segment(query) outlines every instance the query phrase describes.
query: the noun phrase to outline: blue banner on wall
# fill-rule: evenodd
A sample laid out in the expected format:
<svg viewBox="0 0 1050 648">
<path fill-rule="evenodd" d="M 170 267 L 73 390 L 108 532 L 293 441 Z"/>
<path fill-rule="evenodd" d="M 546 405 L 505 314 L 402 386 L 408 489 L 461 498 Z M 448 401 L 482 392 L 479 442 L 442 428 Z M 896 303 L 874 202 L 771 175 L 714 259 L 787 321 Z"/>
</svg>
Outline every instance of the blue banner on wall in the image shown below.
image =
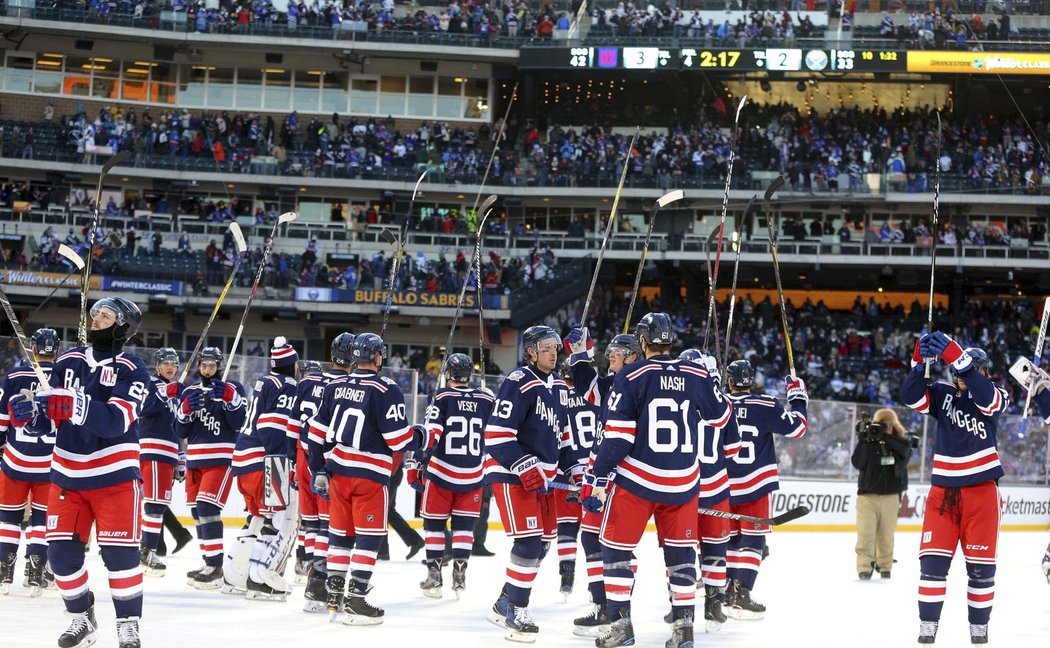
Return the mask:
<svg viewBox="0 0 1050 648">
<path fill-rule="evenodd" d="M 135 279 L 128 279 L 105 276 L 102 279 L 102 290 L 137 292 L 155 294 L 182 295 L 182 282 L 178 281 Z"/>
</svg>

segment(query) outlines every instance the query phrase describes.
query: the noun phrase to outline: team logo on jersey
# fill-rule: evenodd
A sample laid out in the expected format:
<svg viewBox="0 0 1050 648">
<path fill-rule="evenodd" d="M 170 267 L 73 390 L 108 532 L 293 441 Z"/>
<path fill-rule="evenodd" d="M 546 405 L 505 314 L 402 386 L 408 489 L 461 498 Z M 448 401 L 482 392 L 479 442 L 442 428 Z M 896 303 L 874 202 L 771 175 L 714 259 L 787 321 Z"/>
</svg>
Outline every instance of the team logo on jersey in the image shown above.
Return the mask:
<svg viewBox="0 0 1050 648">
<path fill-rule="evenodd" d="M 507 376 L 507 380 L 517 381 L 521 380 L 524 376 L 524 372 L 520 370 L 514 370 L 511 374 Z"/>
<path fill-rule="evenodd" d="M 48 515 L 46 523 L 46 529 L 56 529 L 58 525 L 58 521 L 59 517 L 58 515 Z"/>
<path fill-rule="evenodd" d="M 368 522 L 374 522 L 374 515 L 370 515 L 372 514 L 368 515 L 367 514 L 366 518 Z"/>
<path fill-rule="evenodd" d="M 101 372 L 100 381 L 102 385 L 109 387 L 115 386 L 116 382 L 116 373 L 113 367 L 109 366 L 103 366 Z"/>
<path fill-rule="evenodd" d="M 536 516 L 525 517 L 525 520 L 527 529 L 538 529 L 538 520 Z"/>
<path fill-rule="evenodd" d="M 563 407 L 568 407 L 568 392 L 563 390 L 559 392 L 560 402 Z"/>
<path fill-rule="evenodd" d="M 475 494 L 473 497 L 473 501 L 475 502 L 479 502 L 480 500 L 480 496 L 479 494 Z"/>
<path fill-rule="evenodd" d="M 685 533 L 685 537 L 688 539 L 692 537 L 692 533 L 691 529 L 687 529 Z"/>
<path fill-rule="evenodd" d="M 932 531 L 927 531 L 923 533 L 922 542 L 925 543 L 930 543 L 932 540 Z"/>
</svg>

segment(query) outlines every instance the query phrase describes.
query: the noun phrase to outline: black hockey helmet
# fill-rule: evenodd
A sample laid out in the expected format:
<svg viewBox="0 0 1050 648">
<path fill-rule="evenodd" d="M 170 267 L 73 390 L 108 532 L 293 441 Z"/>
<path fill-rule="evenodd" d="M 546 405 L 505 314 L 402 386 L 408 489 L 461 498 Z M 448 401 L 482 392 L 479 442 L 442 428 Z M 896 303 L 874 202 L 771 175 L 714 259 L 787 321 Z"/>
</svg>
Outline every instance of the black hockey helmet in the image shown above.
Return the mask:
<svg viewBox="0 0 1050 648">
<path fill-rule="evenodd" d="M 115 313 L 116 319 L 112 334 L 114 343 L 121 346 L 136 333 L 141 323 L 142 315 L 140 310 L 136 304 L 122 297 L 107 297 L 96 301 L 89 312 L 93 319 L 102 308 L 107 308 Z"/>
<path fill-rule="evenodd" d="M 542 325 L 534 325 L 526 329 L 523 334 L 522 341 L 523 350 L 527 353 L 529 349 L 536 351 L 540 342 L 548 338 L 554 338 L 561 346 L 561 338 L 555 330 L 548 326 Z"/>
<path fill-rule="evenodd" d="M 31 342 L 31 347 L 34 354 L 41 356 L 53 357 L 57 355 L 60 349 L 61 343 L 57 331 L 51 328 L 39 328 L 30 336 Z"/>
<path fill-rule="evenodd" d="M 341 366 L 349 366 L 352 362 L 351 358 L 352 352 L 352 346 L 355 339 L 355 335 L 347 331 L 336 336 L 333 340 L 331 346 L 331 358 L 334 363 Z"/>
<path fill-rule="evenodd" d="M 703 361 L 704 355 L 700 350 L 693 348 L 682 350 L 678 357 L 679 359 L 689 361 L 699 365 L 704 366 L 704 362 Z"/>
<path fill-rule="evenodd" d="M 446 365 L 446 371 L 449 375 L 450 380 L 458 382 L 468 382 L 473 372 L 473 364 L 470 358 L 466 354 L 460 353 L 454 353 L 449 358 Z"/>
<path fill-rule="evenodd" d="M 158 365 L 164 362 L 173 362 L 179 365 L 180 361 L 178 353 L 173 347 L 164 347 L 159 349 L 155 352 L 154 359 L 155 364 Z"/>
<path fill-rule="evenodd" d="M 632 335 L 620 333 L 614 336 L 606 348 L 606 358 L 613 349 L 620 349 L 624 351 L 625 355 L 629 355 L 633 354 L 639 359 L 643 358 L 640 346 L 636 337 Z"/>
<path fill-rule="evenodd" d="M 298 363 L 298 370 L 300 375 L 304 376 L 311 373 L 322 372 L 323 368 L 320 362 L 313 360 L 300 360 Z"/>
<path fill-rule="evenodd" d="M 218 369 L 222 369 L 224 362 L 224 354 L 220 348 L 212 346 L 204 347 L 199 356 L 198 364 L 206 362 L 215 362 Z"/>
<path fill-rule="evenodd" d="M 351 346 L 351 362 L 357 364 L 372 364 L 374 357 L 377 353 L 385 358 L 386 352 L 385 343 L 379 335 L 372 333 L 364 333 L 356 335 Z"/>
<path fill-rule="evenodd" d="M 744 390 L 748 390 L 754 385 L 755 373 L 751 363 L 747 360 L 736 360 L 728 365 L 725 370 L 727 383 L 730 387 Z"/>
<path fill-rule="evenodd" d="M 990 358 L 984 350 L 978 347 L 967 347 L 964 352 L 971 358 L 973 368 L 977 370 L 986 372 L 990 371 L 991 365 Z M 955 377 L 958 373 L 954 367 L 950 365 L 950 373 Z"/>
<path fill-rule="evenodd" d="M 659 312 L 645 314 L 636 326 L 636 336 L 640 341 L 644 340 L 647 345 L 670 345 L 675 341 L 676 337 L 672 321 L 668 314 Z"/>
</svg>

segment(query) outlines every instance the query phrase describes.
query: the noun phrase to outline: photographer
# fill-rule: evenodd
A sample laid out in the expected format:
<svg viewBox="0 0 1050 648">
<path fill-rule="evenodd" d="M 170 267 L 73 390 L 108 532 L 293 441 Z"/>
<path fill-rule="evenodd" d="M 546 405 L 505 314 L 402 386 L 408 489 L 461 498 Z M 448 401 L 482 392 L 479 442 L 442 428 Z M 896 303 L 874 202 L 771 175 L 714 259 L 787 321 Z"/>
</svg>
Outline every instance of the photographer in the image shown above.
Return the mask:
<svg viewBox="0 0 1050 648">
<path fill-rule="evenodd" d="M 876 566 L 882 578 L 889 578 L 893 562 L 894 537 L 901 497 L 908 484 L 908 462 L 911 448 L 918 439 L 907 433 L 892 409 L 879 409 L 871 419 L 859 421 L 857 425 L 858 442 L 851 459 L 853 466 L 858 469 L 857 528 L 858 537 L 856 547 L 858 575 L 862 580 L 869 580 Z"/>
</svg>

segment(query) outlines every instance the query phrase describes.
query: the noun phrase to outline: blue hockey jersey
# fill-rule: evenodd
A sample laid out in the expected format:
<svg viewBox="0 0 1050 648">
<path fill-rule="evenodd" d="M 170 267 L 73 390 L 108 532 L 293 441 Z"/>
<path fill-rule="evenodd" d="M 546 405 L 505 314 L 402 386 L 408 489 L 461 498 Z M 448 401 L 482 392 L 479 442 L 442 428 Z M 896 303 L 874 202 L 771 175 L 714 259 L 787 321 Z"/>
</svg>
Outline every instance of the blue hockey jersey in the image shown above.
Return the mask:
<svg viewBox="0 0 1050 648">
<path fill-rule="evenodd" d="M 174 430 L 175 415 L 174 411 L 180 401 L 173 399 L 168 399 L 165 392 L 168 382 L 155 373 L 151 378 L 150 389 L 142 408 L 139 425 L 139 433 L 141 456 L 142 461 L 153 461 L 177 466 L 181 443 Z"/>
<path fill-rule="evenodd" d="M 297 383 L 293 378 L 275 373 L 270 373 L 256 380 L 248 409 L 245 425 L 237 438 L 232 460 L 232 474 L 236 476 L 261 471 L 266 456 L 283 456 L 294 462 L 296 458 L 296 444 L 298 440 L 298 426 L 296 422 L 296 407 Z"/>
<path fill-rule="evenodd" d="M 589 360 L 580 356 L 585 354 L 572 354 L 569 363 L 569 372 L 572 378 L 575 390 L 590 404 L 601 407 L 611 390 L 616 374 L 609 373 L 603 376 L 599 376 Z"/>
<path fill-rule="evenodd" d="M 566 385 L 556 373 L 546 374 L 532 367 L 524 366 L 512 371 L 501 384 L 493 410 L 485 429 L 485 445 L 488 456 L 483 464 L 487 483 L 501 482 L 519 485 L 521 480 L 511 470 L 512 466 L 525 456 L 532 455 L 536 457 L 549 482 L 553 480 L 561 463 L 565 470 L 569 470 L 568 459 L 561 458 L 561 439 L 568 399 Z"/>
<path fill-rule="evenodd" d="M 305 453 L 309 453 L 308 440 L 308 433 L 309 427 L 306 423 L 319 411 L 326 384 L 338 374 L 327 374 L 319 372 L 314 372 L 302 377 L 297 383 L 296 408 L 296 415 L 292 422 L 296 429 L 299 446 Z M 347 375 L 344 371 L 337 375 Z"/>
<path fill-rule="evenodd" d="M 1009 396 L 1003 388 L 994 384 L 973 368 L 960 374 L 968 388 L 962 392 L 953 384 L 942 382 L 931 383 L 924 377 L 924 363 L 917 363 L 902 383 L 900 395 L 903 402 L 916 411 L 934 418 L 937 423 L 931 479 L 931 484 L 946 487 L 970 486 L 998 479 L 1004 475 L 997 449 L 997 424 L 999 417 L 1009 404 Z"/>
<path fill-rule="evenodd" d="M 484 453 L 483 434 L 496 400 L 489 391 L 480 389 L 444 387 L 437 392 L 427 410 L 424 424 L 428 433 L 430 449 L 426 472 L 426 478 L 453 492 L 468 492 L 482 486 Z"/>
<path fill-rule="evenodd" d="M 325 389 L 320 410 L 310 421 L 309 439 L 330 439 L 331 449 L 325 453 L 310 453 L 310 470 L 314 472 L 324 466 L 330 474 L 365 478 L 388 486 L 393 469 L 393 452 L 415 449 L 416 444 L 406 418 L 406 408 L 402 391 L 397 383 L 372 371 L 359 369 L 345 378 L 333 380 Z"/>
<path fill-rule="evenodd" d="M 7 476 L 17 481 L 30 482 L 47 482 L 50 478 L 52 455 L 55 442 L 55 435 L 49 431 L 40 435 L 32 433 L 24 427 L 17 427 L 10 421 L 8 406 L 11 396 L 18 394 L 24 390 L 35 391 L 39 381 L 36 374 L 27 363 L 23 363 L 10 371 L 0 383 L 0 446 L 4 446 L 0 468 Z M 40 363 L 45 376 L 50 377 L 52 370 L 52 362 Z"/>
<path fill-rule="evenodd" d="M 703 420 L 717 429 L 732 424 L 732 408 L 704 369 L 690 362 L 677 360 L 663 355 L 632 364 L 617 375 L 604 412 L 604 434 L 594 460 L 593 473 L 600 476 L 615 472 L 617 485 L 647 500 L 665 504 L 681 504 L 696 496 L 699 490 L 698 443 L 698 422 Z"/>
<path fill-rule="evenodd" d="M 187 440 L 187 469 L 230 466 L 239 432 L 243 427 L 246 419 L 247 409 L 244 388 L 238 381 L 229 381 L 233 385 L 241 398 L 235 403 L 228 406 L 220 400 L 213 399 L 206 395 L 203 407 L 187 416 L 182 412 L 181 406 L 176 406 L 175 431 L 179 437 Z M 199 380 L 184 389 L 208 389 Z"/>
<path fill-rule="evenodd" d="M 566 387 L 568 396 L 561 442 L 563 453 L 567 454 L 566 462 L 572 466 L 588 467 L 593 450 L 597 450 L 597 443 L 599 435 L 601 408 L 591 402 L 574 388 Z M 568 478 L 564 473 L 560 473 L 555 480 L 564 483 L 568 483 Z"/>
<path fill-rule="evenodd" d="M 150 375 L 142 360 L 137 357 L 123 352 L 115 355 L 99 353 L 89 346 L 73 348 L 60 356 L 55 362 L 50 379 L 52 387 L 62 387 L 81 390 L 90 399 L 83 423 L 79 425 L 70 419 L 58 425 L 50 481 L 60 488 L 72 490 L 92 490 L 130 481 L 141 481 L 137 419 L 150 388 Z M 36 419 L 46 419 L 46 412 Z"/>
<path fill-rule="evenodd" d="M 790 402 L 791 410 L 786 410 L 782 404 L 774 398 L 766 395 L 736 394 L 729 397 L 733 404 L 739 437 L 737 441 L 726 446 L 726 452 L 733 457 L 727 464 L 730 488 L 730 502 L 734 505 L 746 504 L 780 488 L 774 434 L 793 439 L 803 438 L 808 428 L 807 405 L 805 399 L 796 399 Z"/>
</svg>

